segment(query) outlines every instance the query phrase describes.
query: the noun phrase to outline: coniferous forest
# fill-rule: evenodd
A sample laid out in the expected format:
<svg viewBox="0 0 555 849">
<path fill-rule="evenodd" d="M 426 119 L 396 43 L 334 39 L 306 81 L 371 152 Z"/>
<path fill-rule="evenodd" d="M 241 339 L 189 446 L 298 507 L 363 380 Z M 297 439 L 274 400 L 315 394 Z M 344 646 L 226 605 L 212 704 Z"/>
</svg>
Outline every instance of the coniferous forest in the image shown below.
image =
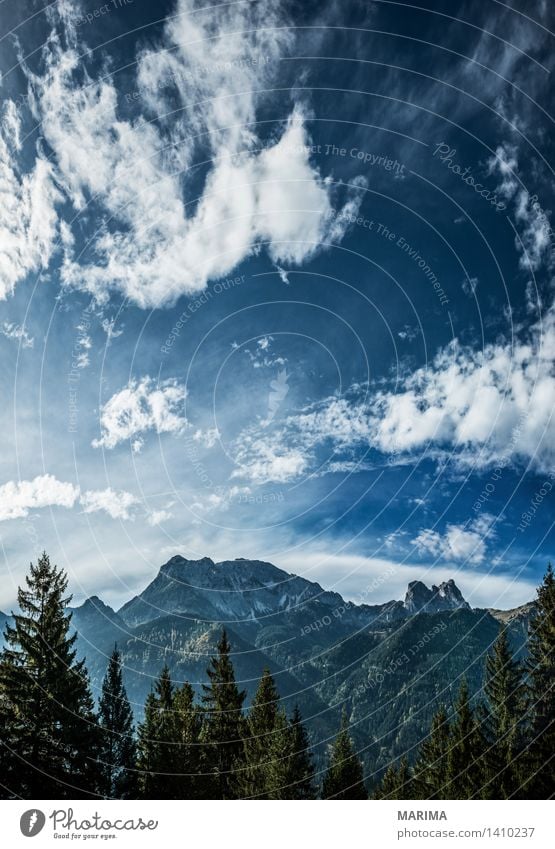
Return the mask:
<svg viewBox="0 0 555 849">
<path fill-rule="evenodd" d="M 136 727 L 123 681 L 121 654 L 115 644 L 96 705 L 85 661 L 77 659 L 76 634 L 72 629 L 67 576 L 43 554 L 32 567 L 18 595 L 19 611 L 6 627 L 6 644 L 0 656 L 1 798 L 241 799 L 552 799 L 555 789 L 555 576 L 550 565 L 537 592 L 535 613 L 530 622 L 526 658 L 513 657 L 506 629 L 502 628 L 486 659 L 480 698 L 472 697 L 463 679 L 454 708 L 439 704 L 423 744 L 378 772 L 365 775 L 360 752 L 353 741 L 348 713 L 343 710 L 336 736 L 321 753 L 315 746 L 297 706 L 287 715 L 270 669 L 261 669 L 257 691 L 249 705 L 237 681 L 232 660 L 233 647 L 223 629 L 199 698 L 190 683 L 172 681 L 169 668 L 164 666 L 145 702 L 143 718 Z"/>
</svg>

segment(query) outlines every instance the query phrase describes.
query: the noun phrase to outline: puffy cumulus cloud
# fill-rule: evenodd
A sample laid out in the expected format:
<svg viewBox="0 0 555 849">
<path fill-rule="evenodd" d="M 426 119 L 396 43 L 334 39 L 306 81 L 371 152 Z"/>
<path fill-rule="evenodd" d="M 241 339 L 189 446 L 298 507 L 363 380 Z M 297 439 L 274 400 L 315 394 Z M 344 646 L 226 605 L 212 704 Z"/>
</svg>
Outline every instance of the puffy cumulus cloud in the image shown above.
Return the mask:
<svg viewBox="0 0 555 849">
<path fill-rule="evenodd" d="M 138 504 L 138 499 L 130 493 L 125 491 L 116 491 L 109 487 L 103 490 L 92 490 L 84 492 L 80 498 L 80 504 L 84 513 L 92 513 L 102 511 L 106 513 L 113 519 L 129 520 L 133 518 L 130 509 Z"/>
<path fill-rule="evenodd" d="M 203 289 L 208 281 L 224 276 L 264 244 L 274 262 L 301 264 L 326 242 L 340 240 L 361 203 L 357 188 L 334 220 L 331 184 L 311 165 L 305 115 L 295 107 L 280 137 L 262 149 L 254 130 L 257 105 L 291 37 L 279 2 L 200 8 L 191 0 L 179 0 L 177 14 L 168 20 L 158 50 L 144 50 L 138 58 L 136 107 L 143 112 L 132 120 L 121 118 L 117 91 L 112 78 L 92 79 L 82 69 L 82 50 L 66 36 L 66 48 L 54 32 L 44 49 L 45 71 L 41 74 L 26 71 L 42 133 L 51 151 L 57 179 L 77 211 L 85 211 L 98 228 L 86 249 L 78 254 L 75 238 L 67 224 L 61 232 L 64 254 L 60 277 L 66 286 L 89 290 L 101 302 L 114 288 L 142 307 L 158 307 Z M 201 195 L 189 179 L 195 151 L 201 143 L 212 159 Z M 70 11 L 64 6 L 63 26 L 68 30 Z M 40 166 L 43 183 L 50 175 L 45 162 Z M 48 217 L 42 227 L 49 234 L 54 224 Z M 42 250 L 40 255 L 46 264 L 50 254 Z M 175 97 L 182 107 L 175 110 Z"/>
<path fill-rule="evenodd" d="M 450 524 L 443 535 L 432 529 L 422 529 L 412 542 L 420 553 L 426 553 L 443 560 L 461 561 L 465 563 L 475 565 L 483 562 L 486 554 L 486 544 L 481 534 L 476 531 L 460 525 Z"/>
<path fill-rule="evenodd" d="M 536 470 L 551 467 L 555 458 L 555 377 L 553 371 L 555 348 L 555 313 L 551 311 L 543 324 L 533 327 L 528 340 L 515 343 L 512 348 L 507 345 L 492 344 L 477 352 L 455 343 L 438 353 L 430 367 L 419 369 L 405 379 L 399 392 L 380 392 L 373 398 L 369 412 L 369 442 L 384 452 L 409 452 L 429 446 L 452 449 L 460 461 L 480 468 L 501 461 L 528 460 Z"/>
<path fill-rule="evenodd" d="M 50 474 L 45 474 L 28 481 L 10 481 L 0 487 L 0 521 L 27 517 L 30 510 L 53 506 L 72 508 L 75 504 L 79 496 L 79 488 L 70 483 L 60 481 Z"/>
<path fill-rule="evenodd" d="M 0 521 L 23 518 L 27 517 L 30 511 L 47 507 L 62 507 L 68 509 L 80 505 L 85 513 L 104 512 L 114 519 L 132 519 L 131 508 L 139 504 L 138 499 L 127 491 L 116 491 L 111 488 L 81 491 L 80 487 L 68 482 L 62 481 L 50 474 L 45 474 L 26 481 L 11 481 L 0 486 Z"/>
<path fill-rule="evenodd" d="M 528 337 L 512 344 L 490 344 L 477 351 L 454 342 L 440 351 L 428 366 L 417 369 L 399 381 L 396 391 L 356 385 L 343 395 L 325 398 L 273 423 L 271 428 L 259 422 L 246 429 L 233 444 L 232 452 L 238 466 L 234 476 L 252 476 L 253 480 L 287 480 L 303 474 L 354 470 L 367 467 L 360 464 L 361 453 L 373 449 L 389 456 L 389 463 L 402 464 L 411 462 L 425 450 L 435 457 L 451 456 L 453 462 L 480 470 L 499 463 L 528 463 L 536 471 L 550 470 L 555 462 L 555 376 L 553 366 L 555 355 L 555 310 L 550 310 L 542 321 L 531 328 Z M 321 466 L 324 449 L 333 460 Z"/>
<path fill-rule="evenodd" d="M 187 392 L 177 381 L 170 379 L 157 384 L 151 377 L 145 377 L 138 381 L 132 379 L 128 385 L 111 397 L 101 408 L 100 417 L 101 437 L 92 441 L 93 447 L 115 448 L 120 442 L 132 440 L 133 451 L 139 451 L 143 443 L 140 435 L 150 430 L 154 430 L 158 433 L 180 433 L 187 423 L 182 411 Z"/>
<path fill-rule="evenodd" d="M 47 268 L 53 255 L 57 233 L 57 218 L 56 205 L 63 199 L 54 181 L 52 165 L 41 155 L 37 156 L 33 168 L 26 173 L 21 173 L 15 163 L 15 154 L 19 149 L 20 119 L 12 101 L 8 101 L 0 118 L 0 301 L 12 294 L 17 283 L 25 278 L 28 273 Z"/>
</svg>

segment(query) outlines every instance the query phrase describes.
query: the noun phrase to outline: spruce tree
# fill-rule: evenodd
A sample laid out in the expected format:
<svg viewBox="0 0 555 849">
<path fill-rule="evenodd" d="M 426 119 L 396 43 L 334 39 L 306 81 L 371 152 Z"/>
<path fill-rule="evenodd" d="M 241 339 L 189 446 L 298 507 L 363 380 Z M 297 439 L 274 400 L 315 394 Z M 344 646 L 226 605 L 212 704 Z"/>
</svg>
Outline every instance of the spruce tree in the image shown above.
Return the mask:
<svg viewBox="0 0 555 849">
<path fill-rule="evenodd" d="M 202 714 L 200 710 L 194 703 L 194 689 L 188 682 L 184 682 L 182 686 L 176 690 L 173 696 L 173 704 L 176 738 L 178 745 L 175 751 L 175 760 L 179 773 L 179 793 L 178 798 L 187 799 L 199 799 L 207 797 L 208 787 L 203 772 L 202 750 L 200 739 L 202 724 Z"/>
<path fill-rule="evenodd" d="M 448 747 L 446 787 L 444 798 L 451 799 L 464 799 L 481 798 L 484 793 L 484 788 L 486 781 L 484 754 L 487 747 L 470 703 L 470 698 L 467 682 L 463 679 L 455 707 L 455 716 L 452 724 Z"/>
<path fill-rule="evenodd" d="M 314 783 L 314 764 L 310 749 L 308 734 L 302 721 L 302 717 L 299 708 L 295 706 L 291 721 L 292 736 L 290 762 L 290 778 L 289 782 L 290 798 L 299 799 L 312 799 L 316 798 Z"/>
<path fill-rule="evenodd" d="M 278 713 L 279 695 L 273 678 L 268 668 L 264 670 L 246 720 L 245 727 L 245 745 L 246 767 L 242 781 L 242 792 L 245 797 L 268 798 L 268 769 L 269 753 L 273 743 L 273 734 Z"/>
<path fill-rule="evenodd" d="M 526 762 L 527 775 L 523 783 L 522 793 L 526 798 L 545 799 L 552 798 L 555 792 L 555 579 L 552 565 L 549 564 L 542 583 L 537 591 L 536 610 L 529 628 L 529 652 L 527 664 L 528 678 L 528 704 L 531 718 L 529 734 L 528 755 Z"/>
<path fill-rule="evenodd" d="M 97 760 L 99 736 L 87 672 L 83 661 L 76 661 L 75 634 L 70 635 L 71 615 L 65 611 L 72 597 L 66 595 L 68 581 L 64 572 L 51 564 L 47 554 L 43 553 L 36 565 L 31 564 L 25 588 L 18 588 L 19 613 L 15 615 L 15 624 L 6 626 L 6 645 L 0 656 L 0 697 L 2 718 L 6 724 L 5 739 L 14 753 L 8 756 L 6 783 L 13 794 L 26 798 L 72 798 L 98 795 L 99 773 Z"/>
<path fill-rule="evenodd" d="M 207 673 L 210 683 L 203 686 L 204 720 L 202 735 L 204 746 L 204 757 L 212 777 L 212 793 L 214 798 L 229 799 L 240 798 L 246 765 L 244 745 L 244 721 L 242 710 L 246 693 L 237 687 L 233 666 L 230 656 L 230 645 L 224 629 L 217 646 L 218 655 L 212 658 Z"/>
<path fill-rule="evenodd" d="M 450 734 L 450 728 L 445 707 L 441 705 L 433 717 L 429 734 L 420 747 L 414 770 L 414 792 L 415 798 L 424 799 L 442 799 L 447 791 L 448 757 Z"/>
<path fill-rule="evenodd" d="M 322 799 L 367 799 L 368 795 L 364 785 L 362 764 L 355 751 L 353 743 L 349 734 L 346 712 L 343 711 L 340 731 L 331 749 L 328 767 L 323 781 L 322 792 Z"/>
<path fill-rule="evenodd" d="M 393 763 L 388 767 L 377 789 L 372 796 L 377 799 L 393 799 L 397 800 L 410 799 L 414 798 L 413 783 L 411 771 L 406 756 L 400 760 L 398 767 Z"/>
<path fill-rule="evenodd" d="M 265 762 L 262 767 L 264 776 L 266 797 L 272 799 L 290 799 L 295 798 L 292 781 L 293 731 L 284 711 L 280 710 L 277 714 L 268 747 Z"/>
<path fill-rule="evenodd" d="M 99 721 L 101 733 L 99 758 L 102 780 L 101 790 L 105 797 L 120 799 L 136 797 L 137 784 L 135 768 L 136 754 L 132 712 L 123 682 L 120 651 L 115 647 L 110 658 L 106 674 L 104 678 L 99 706 Z"/>
<path fill-rule="evenodd" d="M 181 799 L 180 783 L 181 765 L 179 757 L 179 734 L 173 705 L 174 691 L 169 670 L 166 664 L 153 690 L 148 696 L 145 705 L 145 718 L 139 727 L 138 740 L 138 750 L 139 794 L 142 798 L 157 799 Z"/>
<path fill-rule="evenodd" d="M 487 775 L 485 794 L 490 798 L 509 799 L 518 788 L 519 780 L 516 757 L 522 745 L 522 735 L 525 711 L 523 673 L 521 665 L 513 657 L 506 628 L 503 628 L 494 644 L 491 653 L 487 656 L 484 690 L 486 700 L 482 710 L 483 719 L 482 723 L 487 745 L 484 759 Z"/>
</svg>

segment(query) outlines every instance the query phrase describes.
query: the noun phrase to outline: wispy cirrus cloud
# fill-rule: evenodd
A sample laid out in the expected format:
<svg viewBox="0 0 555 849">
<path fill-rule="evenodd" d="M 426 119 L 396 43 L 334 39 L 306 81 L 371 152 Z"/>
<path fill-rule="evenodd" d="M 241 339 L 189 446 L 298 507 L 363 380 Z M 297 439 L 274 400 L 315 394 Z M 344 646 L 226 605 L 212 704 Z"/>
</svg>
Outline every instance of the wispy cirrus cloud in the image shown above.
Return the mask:
<svg viewBox="0 0 555 849">
<path fill-rule="evenodd" d="M 0 327 L 0 333 L 7 338 L 20 343 L 23 348 L 32 348 L 34 344 L 34 339 L 27 331 L 24 325 L 22 325 L 12 322 L 4 321 Z"/>
</svg>

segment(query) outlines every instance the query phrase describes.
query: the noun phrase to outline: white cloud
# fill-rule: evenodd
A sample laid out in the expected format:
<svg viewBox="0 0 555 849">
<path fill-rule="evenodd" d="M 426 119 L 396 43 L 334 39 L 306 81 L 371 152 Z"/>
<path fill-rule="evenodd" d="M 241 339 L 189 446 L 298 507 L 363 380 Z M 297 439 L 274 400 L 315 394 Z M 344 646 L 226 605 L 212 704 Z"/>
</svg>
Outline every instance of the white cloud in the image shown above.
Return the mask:
<svg viewBox="0 0 555 849">
<path fill-rule="evenodd" d="M 479 279 L 476 277 L 468 277 L 463 280 L 462 285 L 463 292 L 470 297 L 474 296 L 479 282 Z"/>
<path fill-rule="evenodd" d="M 287 271 L 280 266 L 276 266 L 276 269 L 282 282 L 286 285 L 290 285 L 289 276 Z"/>
<path fill-rule="evenodd" d="M 51 474 L 44 474 L 27 481 L 11 481 L 0 486 L 0 521 L 4 521 L 27 517 L 30 511 L 47 507 L 62 507 L 70 510 L 78 504 L 83 508 L 83 513 L 106 512 L 112 519 L 132 519 L 130 508 L 139 504 L 138 499 L 127 491 L 116 491 L 111 488 L 81 492 L 80 487 L 68 482 L 61 481 Z"/>
<path fill-rule="evenodd" d="M 327 589 L 334 589 L 346 598 L 359 603 L 376 604 L 395 599 L 403 599 L 409 582 L 415 580 L 423 581 L 428 587 L 453 578 L 466 600 L 476 607 L 510 609 L 536 598 L 535 584 L 523 578 L 510 574 L 483 572 L 477 567 L 470 570 L 453 566 L 443 566 L 395 562 L 385 558 L 355 555 L 342 551 L 338 553 L 304 550 L 285 555 L 277 555 L 271 560 L 278 566 L 313 581 L 317 581 Z"/>
<path fill-rule="evenodd" d="M 308 459 L 303 451 L 274 443 L 270 439 L 260 438 L 254 438 L 249 434 L 245 433 L 236 441 L 234 449 L 234 457 L 237 467 L 232 473 L 231 478 L 240 478 L 245 477 L 255 484 L 260 484 L 268 482 L 278 482 L 283 483 L 296 478 L 305 472 L 308 466 Z"/>
<path fill-rule="evenodd" d="M 520 229 L 520 239 L 515 239 L 515 246 L 520 255 L 520 266 L 526 270 L 536 271 L 544 264 L 551 269 L 554 263 L 552 231 L 548 212 L 541 207 L 536 196 L 531 196 L 519 180 L 518 163 L 518 151 L 515 145 L 505 144 L 497 147 L 495 155 L 488 160 L 488 172 L 502 178 L 498 190 L 508 201 L 513 200 L 515 220 Z"/>
<path fill-rule="evenodd" d="M 486 551 L 486 545 L 482 536 L 474 530 L 469 530 L 464 526 L 449 524 L 444 535 L 432 529 L 422 529 L 412 542 L 420 553 L 426 553 L 443 560 L 460 561 L 472 565 L 484 562 Z"/>
<path fill-rule="evenodd" d="M 129 509 L 138 504 L 138 499 L 130 493 L 125 491 L 116 491 L 109 487 L 103 490 L 92 490 L 84 492 L 79 499 L 84 513 L 90 513 L 102 511 L 107 513 L 112 519 L 131 520 L 133 517 Z"/>
<path fill-rule="evenodd" d="M 555 350 L 555 315 L 552 311 L 543 323 L 532 328 L 528 340 L 515 343 L 512 349 L 507 345 L 492 344 L 477 352 L 454 343 L 438 353 L 431 366 L 417 370 L 402 382 L 400 392 L 380 392 L 373 398 L 369 413 L 369 442 L 384 452 L 409 452 L 429 446 L 450 447 L 459 450 L 459 460 L 482 467 L 501 461 L 530 460 L 535 468 L 548 469 L 555 458 L 555 378 L 551 367 Z"/>
<path fill-rule="evenodd" d="M 139 381 L 131 380 L 126 387 L 113 395 L 101 408 L 100 415 L 101 438 L 93 440 L 92 446 L 112 449 L 122 442 L 137 437 L 133 441 L 133 452 L 139 452 L 143 443 L 140 435 L 150 430 L 160 433 L 180 433 L 186 425 L 186 419 L 183 414 L 183 403 L 186 397 L 186 389 L 172 379 L 156 384 L 152 378 L 146 376 Z"/>
<path fill-rule="evenodd" d="M 322 472 L 349 468 L 360 450 L 375 449 L 389 457 L 392 463 L 405 464 L 426 450 L 434 457 L 448 456 L 462 466 L 483 469 L 499 463 L 529 463 L 535 471 L 551 470 L 555 461 L 555 376 L 552 369 L 555 356 L 555 310 L 551 310 L 524 338 L 510 345 L 499 343 L 486 345 L 480 352 L 455 342 L 439 351 L 432 362 L 399 380 L 397 391 L 355 385 L 342 396 L 327 397 L 279 420 L 268 430 L 268 422 L 258 422 L 242 432 L 231 448 L 238 467 L 234 477 L 253 475 L 253 480 L 288 479 L 313 471 L 320 466 L 323 450 L 333 449 L 333 462 L 323 467 Z"/>
<path fill-rule="evenodd" d="M 70 483 L 60 481 L 50 474 L 45 474 L 28 481 L 10 481 L 0 487 L 0 521 L 27 517 L 30 510 L 53 506 L 59 506 L 67 508 L 73 507 L 79 496 L 79 488 Z"/>
<path fill-rule="evenodd" d="M 47 268 L 53 253 L 57 229 L 57 214 L 55 208 L 62 198 L 53 180 L 53 169 L 50 163 L 40 155 L 36 158 L 34 166 L 28 173 L 21 174 L 16 167 L 14 158 L 19 146 L 19 117 L 14 109 L 5 108 L 0 131 L 0 301 L 13 293 L 15 286 L 30 272 Z"/>
<path fill-rule="evenodd" d="M 24 326 L 25 325 L 19 325 L 15 323 L 4 321 L 0 327 L 0 334 L 4 335 L 6 338 L 18 341 L 23 348 L 32 348 L 34 344 L 34 339 L 28 333 Z"/>
<path fill-rule="evenodd" d="M 94 214 L 100 227 L 84 258 L 76 255 L 75 240 L 65 224 L 61 279 L 66 286 L 86 289 L 101 301 L 114 288 L 143 308 L 172 304 L 181 295 L 200 291 L 210 280 L 222 277 L 264 244 L 273 262 L 301 264 L 326 242 L 341 240 L 360 203 L 360 192 L 347 201 L 334 220 L 330 185 L 309 162 L 310 145 L 304 112 L 295 106 L 280 137 L 263 148 L 253 129 L 260 93 L 278 66 L 278 58 L 291 39 L 279 1 L 273 0 L 262 5 L 247 3 L 201 10 L 190 0 L 179 0 L 178 13 L 167 21 L 160 51 L 144 50 L 138 60 L 136 107 L 144 113 L 133 120 L 123 120 L 118 110 L 118 94 L 112 80 L 83 79 L 82 53 L 77 45 L 63 50 L 60 37 L 53 34 L 43 52 L 46 71 L 42 76 L 25 69 L 34 95 L 35 115 L 53 155 L 57 179 L 77 210 Z M 189 193 L 189 168 L 199 143 L 208 146 L 213 159 L 199 200 L 197 186 Z M 71 15 L 65 8 L 64 22 L 67 29 Z M 181 101 L 182 110 L 175 110 L 175 97 Z M 47 263 L 49 252 L 37 254 Z"/>
<path fill-rule="evenodd" d="M 221 438 L 220 431 L 216 428 L 210 428 L 205 431 L 198 429 L 193 433 L 193 440 L 201 444 L 208 449 L 212 448 Z"/>
<path fill-rule="evenodd" d="M 169 511 L 162 509 L 158 510 L 151 511 L 147 516 L 147 522 L 151 527 L 155 527 L 172 518 L 173 513 L 172 515 Z"/>
</svg>

